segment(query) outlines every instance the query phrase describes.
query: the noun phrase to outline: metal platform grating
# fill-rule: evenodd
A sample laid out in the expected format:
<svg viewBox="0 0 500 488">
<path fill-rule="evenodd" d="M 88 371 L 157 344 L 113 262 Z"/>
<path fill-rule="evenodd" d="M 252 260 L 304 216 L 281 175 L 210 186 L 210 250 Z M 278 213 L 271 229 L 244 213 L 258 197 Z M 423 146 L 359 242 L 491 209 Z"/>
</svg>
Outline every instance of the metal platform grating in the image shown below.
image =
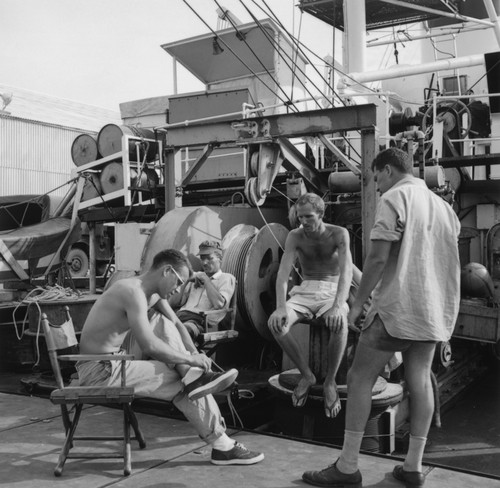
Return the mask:
<svg viewBox="0 0 500 488">
<path fill-rule="evenodd" d="M 380 0 L 366 0 L 366 20 L 367 30 L 376 29 L 391 26 L 433 20 L 439 18 L 439 15 L 415 10 L 402 6 L 390 4 L 384 2 Z M 298 3 L 300 9 L 341 30 L 344 30 L 343 4 L 343 0 L 302 0 Z M 445 3 L 449 5 L 455 12 L 459 12 L 457 0 L 448 0 L 444 2 L 440 0 L 404 0 L 408 4 L 413 4 L 438 10 L 449 13 L 452 11 L 445 8 Z"/>
</svg>

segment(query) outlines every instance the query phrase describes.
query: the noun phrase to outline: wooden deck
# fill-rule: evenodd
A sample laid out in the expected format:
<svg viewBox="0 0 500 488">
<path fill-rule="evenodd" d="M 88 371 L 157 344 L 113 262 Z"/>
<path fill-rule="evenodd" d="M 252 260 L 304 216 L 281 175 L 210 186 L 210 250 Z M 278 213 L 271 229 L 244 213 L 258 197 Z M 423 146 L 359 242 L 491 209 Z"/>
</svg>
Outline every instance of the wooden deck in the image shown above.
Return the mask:
<svg viewBox="0 0 500 488">
<path fill-rule="evenodd" d="M 331 463 L 340 453 L 336 448 L 269 435 L 242 431 L 229 433 L 236 439 L 254 450 L 264 451 L 266 458 L 262 463 L 252 466 L 214 466 L 209 463 L 210 449 L 201 442 L 187 422 L 145 414 L 138 415 L 147 443 L 146 449 L 141 450 L 134 444 L 132 453 L 133 471 L 129 477 L 123 477 L 121 460 L 68 460 L 61 478 L 54 477 L 53 470 L 63 439 L 59 409 L 46 399 L 14 394 L 0 393 L 0 469 L 3 485 L 13 488 L 35 487 L 40 488 L 59 486 L 75 488 L 102 487 L 168 488 L 199 487 L 278 488 L 308 486 L 301 481 L 302 471 L 310 469 L 320 469 Z M 472 487 L 491 488 L 500 486 L 500 478 L 458 471 L 426 464 L 427 488 L 468 488 Z M 363 453 L 360 460 L 364 487 L 399 487 L 404 486 L 392 478 L 392 468 L 401 461 L 393 457 Z M 121 425 L 120 412 L 109 408 L 90 407 L 81 423 L 82 431 L 94 429 L 104 432 Z"/>
</svg>

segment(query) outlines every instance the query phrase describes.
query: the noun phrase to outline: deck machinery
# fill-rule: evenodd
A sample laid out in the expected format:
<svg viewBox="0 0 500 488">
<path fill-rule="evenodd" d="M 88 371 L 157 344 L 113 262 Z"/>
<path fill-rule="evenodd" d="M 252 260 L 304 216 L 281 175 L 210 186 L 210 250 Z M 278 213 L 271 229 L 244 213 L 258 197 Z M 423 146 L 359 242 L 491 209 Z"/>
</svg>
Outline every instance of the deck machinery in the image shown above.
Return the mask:
<svg viewBox="0 0 500 488">
<path fill-rule="evenodd" d="M 360 0 L 338 1 L 302 0 L 298 7 L 345 32 L 343 72 L 331 77 L 339 82 L 329 97 L 316 98 L 308 91 L 304 67 L 308 62 L 298 43 L 275 21 L 267 19 L 246 24 L 232 23 L 228 28 L 161 46 L 174 58 L 174 73 L 179 62 L 205 84 L 206 91 L 124 103 L 121 107 L 124 123 L 152 127 L 164 146 L 157 169 L 162 175 L 155 202 L 164 205 L 165 215 L 159 219 L 147 239 L 137 267 L 146 268 L 156 250 L 162 247 L 175 247 L 187 253 L 196 269 L 200 265 L 196 257 L 197 245 L 206 238 L 220 238 L 226 250 L 226 270 L 238 275 L 239 326 L 242 332 L 257 339 L 246 344 L 257 347 L 259 359 L 272 339 L 265 323 L 274 306 L 274 286 L 286 233 L 297 224 L 288 209 L 303 191 L 312 191 L 323 196 L 327 206 L 325 221 L 347 227 L 351 234 L 353 261 L 361 270 L 377 200 L 370 164 L 379 148 L 397 145 L 414 156 L 416 175 L 423 178 L 429 187 L 453 205 L 463 224 L 459 252 L 462 266 L 472 261 L 484 264 L 493 278 L 494 292 L 489 296 L 464 296 L 452 343 L 438 347 L 435 368 L 443 404 L 449 402 L 484 370 L 484 353 L 488 347 L 498 358 L 500 341 L 499 286 L 500 226 L 498 168 L 500 161 L 500 110 L 498 106 L 500 53 L 496 52 L 423 62 L 415 66 L 401 66 L 370 72 L 365 69 L 366 30 L 424 20 L 428 29 L 420 39 L 443 35 L 443 28 L 455 35 L 457 21 L 468 36 L 478 25 L 487 30 L 488 41 L 500 41 L 499 26 L 492 13 L 498 6 L 486 0 L 480 13 L 472 8 L 472 2 L 437 1 Z M 395 89 L 415 89 L 414 78 L 419 80 L 418 89 L 425 101 L 415 111 Z M 97 208 L 81 213 L 84 221 L 102 220 L 103 213 Z M 466 71 L 470 68 L 476 84 L 477 95 L 467 89 Z M 374 90 L 367 84 L 382 80 L 384 85 Z"/>
</svg>

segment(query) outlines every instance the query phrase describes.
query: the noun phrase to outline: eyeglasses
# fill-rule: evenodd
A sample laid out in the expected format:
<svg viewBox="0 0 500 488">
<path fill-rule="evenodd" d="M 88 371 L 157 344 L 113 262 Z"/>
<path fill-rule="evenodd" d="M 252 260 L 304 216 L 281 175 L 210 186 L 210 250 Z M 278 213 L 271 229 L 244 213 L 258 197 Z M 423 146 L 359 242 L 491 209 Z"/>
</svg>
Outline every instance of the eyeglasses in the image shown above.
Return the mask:
<svg viewBox="0 0 500 488">
<path fill-rule="evenodd" d="M 177 283 L 176 287 L 178 287 L 184 285 L 185 282 L 184 281 L 179 275 L 173 267 L 171 266 L 170 268 L 173 272 L 175 275 L 177 279 Z"/>
</svg>

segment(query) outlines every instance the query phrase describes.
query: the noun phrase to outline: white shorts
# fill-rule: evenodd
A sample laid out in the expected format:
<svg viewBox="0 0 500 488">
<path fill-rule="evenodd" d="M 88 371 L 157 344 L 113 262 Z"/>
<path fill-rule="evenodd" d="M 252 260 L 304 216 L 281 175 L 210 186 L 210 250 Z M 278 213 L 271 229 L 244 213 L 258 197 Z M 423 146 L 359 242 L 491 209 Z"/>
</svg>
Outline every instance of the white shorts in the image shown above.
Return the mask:
<svg viewBox="0 0 500 488">
<path fill-rule="evenodd" d="M 315 317 L 319 317 L 332 308 L 336 297 L 338 284 L 334 282 L 314 280 L 305 280 L 299 285 L 293 287 L 289 294 L 290 297 L 286 306 L 303 315 L 308 319 Z M 348 308 L 347 304 L 345 304 L 346 312 Z"/>
</svg>

